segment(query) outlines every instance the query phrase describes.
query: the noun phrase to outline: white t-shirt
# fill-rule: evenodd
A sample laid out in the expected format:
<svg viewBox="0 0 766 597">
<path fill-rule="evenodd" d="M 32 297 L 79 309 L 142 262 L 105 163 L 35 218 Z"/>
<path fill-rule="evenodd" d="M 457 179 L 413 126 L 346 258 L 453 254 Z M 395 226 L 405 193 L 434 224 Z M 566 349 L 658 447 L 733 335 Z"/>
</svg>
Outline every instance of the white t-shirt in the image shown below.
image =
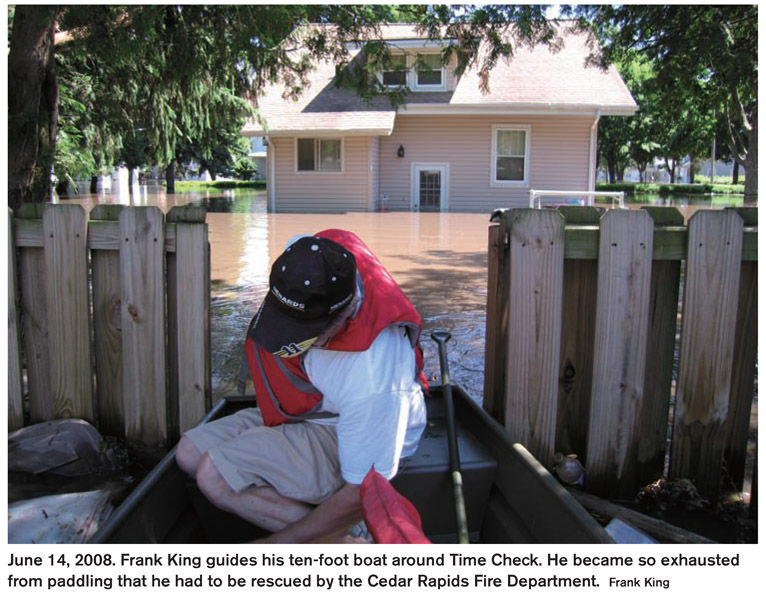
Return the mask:
<svg viewBox="0 0 766 597">
<path fill-rule="evenodd" d="M 416 369 L 415 355 L 404 327 L 394 324 L 383 330 L 367 351 L 361 352 L 345 352 L 313 348 L 308 351 L 304 359 L 305 370 L 311 382 L 324 396 L 322 410 L 339 414 L 337 418 L 311 421 L 320 424 L 336 424 L 342 475 L 346 482 L 360 484 L 373 464 L 380 474 L 389 479 L 395 475 L 400 458 L 411 455 L 415 450 L 426 423 L 425 405 L 421 388 L 415 377 Z"/>
</svg>

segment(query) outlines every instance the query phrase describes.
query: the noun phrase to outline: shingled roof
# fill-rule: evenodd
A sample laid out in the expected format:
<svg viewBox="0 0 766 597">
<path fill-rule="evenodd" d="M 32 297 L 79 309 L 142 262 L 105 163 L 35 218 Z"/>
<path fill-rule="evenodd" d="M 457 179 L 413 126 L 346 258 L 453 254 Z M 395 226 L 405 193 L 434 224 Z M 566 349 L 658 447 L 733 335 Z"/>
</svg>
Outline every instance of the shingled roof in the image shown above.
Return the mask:
<svg viewBox="0 0 766 597">
<path fill-rule="evenodd" d="M 534 113 L 586 113 L 608 115 L 631 115 L 638 107 L 614 66 L 605 70 L 585 64 L 589 50 L 584 34 L 574 34 L 561 27 L 562 48 L 553 51 L 546 46 L 518 47 L 511 59 L 501 59 L 489 74 L 489 90 L 485 93 L 481 90 L 477 69 L 468 70 L 459 80 L 453 92 L 411 92 L 400 111 L 408 113 L 476 113 L 484 108 L 511 114 Z M 334 85 L 335 67 L 330 62 L 320 62 L 309 76 L 310 85 L 297 100 L 285 99 L 283 85 L 271 85 L 258 100 L 259 110 L 266 123 L 266 130 L 252 120 L 244 130 L 251 134 L 284 135 L 338 133 L 390 135 L 397 112 L 384 96 L 368 104 L 352 91 L 338 88 Z M 381 37 L 396 46 L 396 40 L 426 39 L 410 25 L 394 25 L 381 28 Z"/>
</svg>

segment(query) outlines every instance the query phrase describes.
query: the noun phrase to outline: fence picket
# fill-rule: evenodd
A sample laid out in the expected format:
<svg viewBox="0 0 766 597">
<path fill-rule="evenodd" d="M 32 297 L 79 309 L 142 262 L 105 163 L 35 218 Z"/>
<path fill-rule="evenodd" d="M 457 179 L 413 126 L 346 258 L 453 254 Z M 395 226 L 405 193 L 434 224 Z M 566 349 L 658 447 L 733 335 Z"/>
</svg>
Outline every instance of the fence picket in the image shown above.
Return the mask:
<svg viewBox="0 0 766 597">
<path fill-rule="evenodd" d="M 59 418 L 78 417 L 94 422 L 93 383 L 91 360 L 88 287 L 87 238 L 87 223 L 85 211 L 78 204 L 51 209 L 47 205 L 43 212 L 43 227 L 46 281 L 47 285 L 48 341 L 51 369 L 52 411 L 54 416 Z"/>
<path fill-rule="evenodd" d="M 165 317 L 164 219 L 161 211 L 154 207 L 134 207 L 121 213 L 119 217 L 121 239 L 120 260 L 122 275 L 123 390 L 126 437 L 151 452 L 163 450 L 167 442 L 167 419 Z"/>
<path fill-rule="evenodd" d="M 51 399 L 52 393 L 50 387 L 50 361 L 48 343 L 48 329 L 47 296 L 45 277 L 45 261 L 43 245 L 42 218 L 43 204 L 24 204 L 16 213 L 16 242 L 19 249 L 18 257 L 20 302 L 23 318 L 22 325 L 23 351 L 27 374 L 27 386 L 30 421 L 34 423 L 54 419 Z M 25 228 L 34 230 L 34 238 L 39 242 L 29 243 L 23 242 Z"/>
<path fill-rule="evenodd" d="M 557 211 L 519 210 L 512 221 L 510 228 L 510 275 L 513 282 L 510 287 L 505 424 L 513 440 L 522 442 L 545 466 L 552 466 L 555 449 L 555 431 L 558 388 L 558 360 L 560 352 L 564 249 L 564 219 Z"/>
<path fill-rule="evenodd" d="M 689 238 L 678 385 L 674 418 L 673 445 L 670 470 L 673 477 L 692 479 L 701 493 L 707 496 L 717 496 L 721 477 L 721 462 L 725 446 L 727 417 L 731 392 L 732 366 L 742 254 L 743 222 L 741 217 L 734 211 L 699 211 L 689 220 Z"/>
<path fill-rule="evenodd" d="M 653 221 L 647 213 L 640 211 L 610 211 L 601 220 L 597 308 L 598 316 L 595 337 L 590 429 L 586 463 L 586 489 L 601 496 L 624 496 L 633 494 L 635 480 L 633 476 L 638 448 L 638 427 L 643 400 L 650 286 L 653 249 Z"/>
<path fill-rule="evenodd" d="M 177 407 L 177 415 L 171 417 L 180 434 L 198 424 L 211 405 L 209 339 L 205 329 L 196 323 L 209 318 L 208 263 L 208 241 L 206 228 L 198 224 L 206 219 L 204 209 L 200 212 L 187 206 L 182 208 L 172 208 L 168 214 L 168 222 L 175 222 L 176 251 L 174 255 L 168 257 L 168 302 L 175 307 L 169 310 L 169 354 L 172 354 L 170 378 L 171 412 Z"/>
</svg>

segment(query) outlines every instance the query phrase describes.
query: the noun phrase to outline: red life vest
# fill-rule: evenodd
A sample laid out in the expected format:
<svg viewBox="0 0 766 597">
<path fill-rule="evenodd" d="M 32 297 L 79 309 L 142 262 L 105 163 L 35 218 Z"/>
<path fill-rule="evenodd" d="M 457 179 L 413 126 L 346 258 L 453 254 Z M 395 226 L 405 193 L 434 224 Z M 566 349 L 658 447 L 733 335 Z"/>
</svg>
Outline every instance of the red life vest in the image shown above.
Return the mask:
<svg viewBox="0 0 766 597">
<path fill-rule="evenodd" d="M 421 318 L 409 300 L 380 262 L 364 243 L 353 233 L 332 228 L 315 235 L 340 243 L 354 255 L 363 290 L 362 303 L 356 315 L 325 347 L 329 350 L 355 352 L 367 350 L 381 331 L 391 324 L 398 323 L 408 327 L 410 341 L 416 354 L 417 376 L 422 386 L 427 390 L 427 383 L 423 371 L 423 355 L 418 343 L 422 328 Z M 323 394 L 310 383 L 304 368 L 302 356 L 288 357 L 277 357 L 255 344 L 249 332 L 245 344 L 245 351 L 258 402 L 265 424 L 271 426 L 313 418 L 325 418 L 332 415 L 321 412 Z"/>
</svg>

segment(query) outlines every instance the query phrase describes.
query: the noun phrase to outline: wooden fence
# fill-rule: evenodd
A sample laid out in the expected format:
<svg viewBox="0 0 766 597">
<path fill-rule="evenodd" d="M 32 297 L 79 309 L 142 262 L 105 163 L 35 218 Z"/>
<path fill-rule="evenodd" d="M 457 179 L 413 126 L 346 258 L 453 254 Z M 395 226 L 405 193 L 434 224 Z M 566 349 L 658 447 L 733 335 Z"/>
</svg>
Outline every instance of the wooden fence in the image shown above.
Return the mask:
<svg viewBox="0 0 766 597">
<path fill-rule="evenodd" d="M 88 216 L 80 205 L 27 205 L 9 217 L 9 430 L 31 423 L 77 416 L 97 425 L 102 434 L 126 437 L 145 458 L 154 458 L 177 440 L 179 433 L 197 423 L 211 406 L 210 356 L 210 260 L 204 209 L 189 206 L 174 208 L 165 216 L 157 207 L 96 206 Z"/>
<path fill-rule="evenodd" d="M 686 226 L 680 213 L 672 208 L 600 211 L 583 206 L 554 210 L 514 210 L 503 213 L 500 222 L 489 228 L 489 264 L 484 407 L 505 425 L 514 440 L 523 443 L 546 467 L 552 467 L 554 452 L 578 454 L 586 469 L 586 491 L 603 497 L 632 498 L 639 487 L 662 477 L 669 453 L 669 478 L 691 478 L 702 494 L 717 500 L 724 462 L 732 481 L 742 488 L 756 372 L 757 328 L 757 209 L 697 211 Z"/>
</svg>

